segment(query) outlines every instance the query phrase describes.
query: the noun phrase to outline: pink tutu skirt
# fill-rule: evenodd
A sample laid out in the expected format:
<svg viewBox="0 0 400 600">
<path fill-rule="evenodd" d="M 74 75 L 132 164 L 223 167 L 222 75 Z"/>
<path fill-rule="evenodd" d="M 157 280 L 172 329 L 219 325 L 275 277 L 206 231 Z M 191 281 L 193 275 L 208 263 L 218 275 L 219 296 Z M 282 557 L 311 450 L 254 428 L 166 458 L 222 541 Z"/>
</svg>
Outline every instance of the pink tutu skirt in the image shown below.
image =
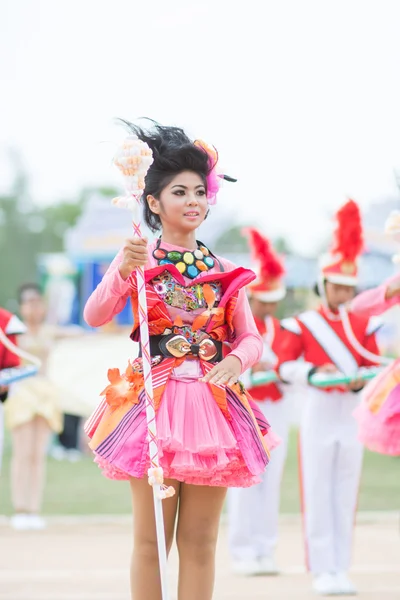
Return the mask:
<svg viewBox="0 0 400 600">
<path fill-rule="evenodd" d="M 228 388 L 227 397 L 230 418 L 226 417 L 219 408 L 207 384 L 194 380 L 179 380 L 172 377 L 167 384 L 156 416 L 160 463 L 164 471 L 164 477 L 191 484 L 230 487 L 247 487 L 259 482 L 260 477 L 268 463 L 269 457 L 251 414 L 245 408 L 237 395 Z M 96 460 L 106 476 L 113 479 L 128 479 L 132 477 L 144 477 L 149 466 L 148 457 L 147 426 L 143 392 L 137 404 L 133 405 L 119 425 L 95 450 Z M 265 418 L 254 402 L 250 405 L 259 428 L 266 432 L 264 439 L 269 450 L 279 443 L 279 439 L 273 435 Z"/>
<path fill-rule="evenodd" d="M 364 390 L 362 401 L 355 411 L 354 415 L 358 423 L 359 440 L 370 450 L 383 454 L 394 456 L 400 456 L 400 359 L 397 359 L 376 377 Z"/>
</svg>

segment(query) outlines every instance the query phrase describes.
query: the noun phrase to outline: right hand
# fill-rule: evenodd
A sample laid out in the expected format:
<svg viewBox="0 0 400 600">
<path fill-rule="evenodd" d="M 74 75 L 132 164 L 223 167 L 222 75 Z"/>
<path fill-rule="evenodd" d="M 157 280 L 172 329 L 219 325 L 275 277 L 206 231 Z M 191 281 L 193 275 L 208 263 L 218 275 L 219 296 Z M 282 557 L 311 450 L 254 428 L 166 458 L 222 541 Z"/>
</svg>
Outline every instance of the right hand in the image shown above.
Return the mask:
<svg viewBox="0 0 400 600">
<path fill-rule="evenodd" d="M 324 374 L 331 373 L 337 373 L 338 371 L 337 367 L 331 363 L 327 363 L 321 366 L 316 369 L 315 373 L 326 373 Z"/>
<path fill-rule="evenodd" d="M 126 280 L 135 268 L 140 266 L 144 267 L 148 260 L 147 238 L 132 238 L 127 240 L 126 241 L 123 250 L 123 256 L 122 261 L 119 266 L 119 271 L 123 279 Z"/>
</svg>

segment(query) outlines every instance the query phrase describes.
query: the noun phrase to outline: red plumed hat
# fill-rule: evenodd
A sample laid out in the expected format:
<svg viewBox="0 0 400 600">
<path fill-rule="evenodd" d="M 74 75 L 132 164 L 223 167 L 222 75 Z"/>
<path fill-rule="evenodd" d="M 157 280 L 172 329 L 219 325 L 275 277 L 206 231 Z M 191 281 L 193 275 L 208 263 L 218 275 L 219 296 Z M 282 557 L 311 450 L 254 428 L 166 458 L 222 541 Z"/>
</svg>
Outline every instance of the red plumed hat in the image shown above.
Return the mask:
<svg viewBox="0 0 400 600">
<path fill-rule="evenodd" d="M 353 286 L 357 285 L 358 281 L 358 259 L 363 250 L 364 244 L 363 231 L 360 210 L 356 202 L 352 200 L 348 200 L 339 210 L 336 215 L 337 225 L 334 235 L 334 241 L 331 252 L 327 255 L 323 256 L 320 262 L 320 276 L 324 279 L 339 284 Z"/>
<path fill-rule="evenodd" d="M 252 258 L 259 266 L 257 279 L 247 287 L 251 295 L 256 297 L 263 302 L 276 302 L 283 299 L 287 293 L 283 282 L 283 278 L 285 271 L 282 262 L 274 250 L 269 240 L 261 235 L 260 232 L 252 228 L 247 228 L 242 231 L 248 238 L 252 253 Z"/>
</svg>

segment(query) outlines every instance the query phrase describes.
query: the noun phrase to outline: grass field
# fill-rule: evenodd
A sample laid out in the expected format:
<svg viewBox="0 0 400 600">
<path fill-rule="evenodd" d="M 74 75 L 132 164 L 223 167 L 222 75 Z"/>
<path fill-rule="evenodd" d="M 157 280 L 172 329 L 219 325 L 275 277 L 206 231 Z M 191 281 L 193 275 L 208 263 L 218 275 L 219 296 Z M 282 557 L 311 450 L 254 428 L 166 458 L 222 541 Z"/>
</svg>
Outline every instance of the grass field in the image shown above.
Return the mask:
<svg viewBox="0 0 400 600">
<path fill-rule="evenodd" d="M 51 515 L 123 514 L 130 513 L 130 497 L 128 483 L 110 481 L 103 477 L 90 456 L 85 456 L 79 463 L 59 462 L 49 458 L 48 463 L 47 483 L 45 491 L 44 514 Z M 400 458 L 392 458 L 366 452 L 365 457 L 359 501 L 359 510 L 368 511 L 400 510 Z M 290 438 L 290 442 L 282 489 L 282 513 L 295 513 L 300 511 L 297 460 L 297 433 L 293 431 Z M 10 515 L 12 511 L 10 496 L 10 445 L 7 439 L 0 489 L 0 514 Z"/>
</svg>

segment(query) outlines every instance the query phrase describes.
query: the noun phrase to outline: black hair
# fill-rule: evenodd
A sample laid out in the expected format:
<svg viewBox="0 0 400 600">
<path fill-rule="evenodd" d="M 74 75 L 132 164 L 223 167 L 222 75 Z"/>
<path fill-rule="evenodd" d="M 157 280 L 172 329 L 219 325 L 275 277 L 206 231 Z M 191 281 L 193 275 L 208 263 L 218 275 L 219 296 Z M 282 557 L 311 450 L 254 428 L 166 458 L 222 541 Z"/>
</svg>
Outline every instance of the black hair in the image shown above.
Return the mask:
<svg viewBox="0 0 400 600">
<path fill-rule="evenodd" d="M 18 300 L 18 303 L 21 304 L 22 302 L 23 296 L 26 291 L 33 291 L 37 293 L 38 295 L 43 296 L 42 290 L 41 289 L 39 285 L 35 283 L 25 283 L 18 288 L 17 296 Z"/>
<path fill-rule="evenodd" d="M 314 294 L 318 296 L 319 297 L 321 296 L 320 292 L 319 285 L 318 283 L 315 283 L 312 289 L 313 289 Z M 325 286 L 325 279 L 323 283 Z"/>
<path fill-rule="evenodd" d="M 127 128 L 130 132 L 134 134 L 151 148 L 153 155 L 153 162 L 147 173 L 145 180 L 145 187 L 142 198 L 144 210 L 144 220 L 149 229 L 154 232 L 161 229 L 161 220 L 159 216 L 151 211 L 148 205 L 147 196 L 151 194 L 154 198 L 159 199 L 161 192 L 172 180 L 175 176 L 184 171 L 191 171 L 197 173 L 201 178 L 207 191 L 207 176 L 214 165 L 210 164 L 207 152 L 192 141 L 181 128 L 170 126 L 163 126 L 149 119 L 153 126 L 149 129 L 144 129 L 126 120 L 119 119 Z"/>
</svg>

